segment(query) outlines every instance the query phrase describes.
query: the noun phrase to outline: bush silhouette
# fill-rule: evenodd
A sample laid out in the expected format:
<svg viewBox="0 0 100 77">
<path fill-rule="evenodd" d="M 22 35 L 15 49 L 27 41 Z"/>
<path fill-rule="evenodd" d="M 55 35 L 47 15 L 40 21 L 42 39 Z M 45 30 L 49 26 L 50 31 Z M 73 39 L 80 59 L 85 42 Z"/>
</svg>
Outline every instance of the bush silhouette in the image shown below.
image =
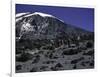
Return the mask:
<svg viewBox="0 0 100 77">
<path fill-rule="evenodd" d="M 23 62 L 25 62 L 33 58 L 33 55 L 28 53 L 23 53 L 18 57 L 16 57 L 16 61 Z"/>
</svg>

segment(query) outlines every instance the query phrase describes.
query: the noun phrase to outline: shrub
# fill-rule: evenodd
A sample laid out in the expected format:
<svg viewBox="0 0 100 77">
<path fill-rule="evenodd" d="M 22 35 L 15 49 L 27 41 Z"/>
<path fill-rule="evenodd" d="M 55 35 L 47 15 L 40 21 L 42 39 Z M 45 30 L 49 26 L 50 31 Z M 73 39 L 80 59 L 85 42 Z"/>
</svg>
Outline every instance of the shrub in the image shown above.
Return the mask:
<svg viewBox="0 0 100 77">
<path fill-rule="evenodd" d="M 25 62 L 33 58 L 33 55 L 28 53 L 23 53 L 18 57 L 16 57 L 16 61 L 23 62 Z"/>
<path fill-rule="evenodd" d="M 37 63 L 39 62 L 40 58 L 40 56 L 38 54 L 33 61 L 32 64 Z"/>
<path fill-rule="evenodd" d="M 88 51 L 84 53 L 83 54 L 83 55 L 87 55 L 91 56 L 94 55 L 94 50 L 89 50 L 91 51 Z"/>
<path fill-rule="evenodd" d="M 92 42 L 87 42 L 86 47 L 88 48 L 92 48 L 93 46 Z"/>
<path fill-rule="evenodd" d="M 71 61 L 71 64 L 75 64 L 82 60 L 84 60 L 84 57 L 80 57 L 82 58 L 75 59 Z"/>
<path fill-rule="evenodd" d="M 37 72 L 38 69 L 35 67 L 31 69 L 30 72 Z"/>
<path fill-rule="evenodd" d="M 22 65 L 17 65 L 16 68 L 16 70 L 21 70 L 22 69 Z"/>
<path fill-rule="evenodd" d="M 77 54 L 82 51 L 78 49 L 71 49 L 69 50 L 64 50 L 62 54 L 63 55 L 72 55 Z"/>
</svg>

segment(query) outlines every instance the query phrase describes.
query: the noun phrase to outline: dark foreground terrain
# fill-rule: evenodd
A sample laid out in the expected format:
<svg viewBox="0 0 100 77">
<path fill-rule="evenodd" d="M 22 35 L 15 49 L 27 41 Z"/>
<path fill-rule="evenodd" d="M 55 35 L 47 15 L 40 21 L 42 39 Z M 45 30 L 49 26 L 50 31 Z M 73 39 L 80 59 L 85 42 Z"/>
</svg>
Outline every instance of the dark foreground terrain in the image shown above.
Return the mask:
<svg viewBox="0 0 100 77">
<path fill-rule="evenodd" d="M 73 46 L 65 45 L 60 45 L 60 46 L 56 48 L 53 46 L 47 45 L 49 46 L 43 46 L 39 49 L 30 49 L 18 50 L 20 51 L 16 53 L 16 72 L 32 72 L 45 71 L 49 71 L 64 70 L 78 69 L 82 69 L 93 68 L 94 66 L 94 51 L 92 43 L 91 42 L 89 46 L 89 41 L 85 41 L 83 42 L 79 42 L 79 44 L 77 47 L 76 44 L 69 44 Z"/>
<path fill-rule="evenodd" d="M 24 17 L 26 15 L 21 16 L 23 17 L 21 20 L 17 21 L 16 22 L 16 64 L 16 73 L 31 72 L 49 71 L 67 70 L 78 69 L 89 69 L 94 68 L 94 34 L 93 32 L 89 32 L 78 28 L 76 28 L 64 23 L 57 19 L 50 17 L 44 18 L 37 14 L 35 15 Z M 30 23 L 27 25 L 25 25 L 25 21 L 26 23 Z M 40 28 L 36 27 L 39 26 L 42 28 Z M 30 20 L 32 21 L 27 21 Z M 24 31 L 23 29 L 24 26 Z M 28 25 L 30 24 L 30 26 Z M 45 28 L 44 26 L 45 24 Z M 41 27 L 42 25 L 43 27 Z"/>
</svg>

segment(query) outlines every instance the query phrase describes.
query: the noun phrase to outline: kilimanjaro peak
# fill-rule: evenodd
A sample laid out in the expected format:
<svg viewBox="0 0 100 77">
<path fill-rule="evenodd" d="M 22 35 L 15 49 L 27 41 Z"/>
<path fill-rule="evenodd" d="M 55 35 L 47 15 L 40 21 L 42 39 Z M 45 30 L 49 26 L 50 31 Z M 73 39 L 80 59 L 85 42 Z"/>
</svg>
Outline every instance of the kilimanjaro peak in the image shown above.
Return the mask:
<svg viewBox="0 0 100 77">
<path fill-rule="evenodd" d="M 52 39 L 57 37 L 58 36 L 62 37 L 64 34 L 64 36 L 68 36 L 68 37 L 74 34 L 75 36 L 79 36 L 87 33 L 90 33 L 84 30 L 71 25 L 64 22 L 58 18 L 52 15 L 40 12 L 36 12 L 32 13 L 27 12 L 25 13 L 18 13 L 16 16 L 16 34 L 17 32 L 16 36 L 21 38 L 23 36 L 25 38 L 37 39 L 38 38 L 44 39 L 47 38 Z"/>
</svg>

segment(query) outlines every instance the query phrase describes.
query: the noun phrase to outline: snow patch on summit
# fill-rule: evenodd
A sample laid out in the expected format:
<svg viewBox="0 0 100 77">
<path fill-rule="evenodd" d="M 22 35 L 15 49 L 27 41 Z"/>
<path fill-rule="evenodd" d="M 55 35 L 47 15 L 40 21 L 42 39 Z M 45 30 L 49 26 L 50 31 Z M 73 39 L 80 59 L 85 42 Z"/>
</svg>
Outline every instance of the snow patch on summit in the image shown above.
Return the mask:
<svg viewBox="0 0 100 77">
<path fill-rule="evenodd" d="M 17 18 L 24 15 L 28 14 L 30 12 L 25 12 L 27 13 L 20 13 L 16 14 L 16 18 Z"/>
<path fill-rule="evenodd" d="M 43 17 L 52 17 L 56 18 L 54 16 L 44 13 L 39 12 L 35 12 L 33 13 L 32 13 L 28 15 L 24 16 L 26 17 L 34 15 L 39 15 Z"/>
</svg>

